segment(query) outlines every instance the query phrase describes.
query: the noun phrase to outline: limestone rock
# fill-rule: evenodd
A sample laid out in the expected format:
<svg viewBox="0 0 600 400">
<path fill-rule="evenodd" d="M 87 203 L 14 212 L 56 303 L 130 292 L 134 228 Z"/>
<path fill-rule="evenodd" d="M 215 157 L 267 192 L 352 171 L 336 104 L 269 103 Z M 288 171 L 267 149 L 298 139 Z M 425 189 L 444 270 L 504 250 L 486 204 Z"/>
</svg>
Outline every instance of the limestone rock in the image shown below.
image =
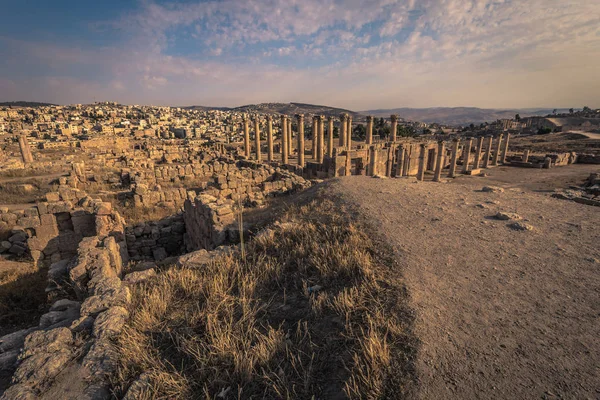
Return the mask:
<svg viewBox="0 0 600 400">
<path fill-rule="evenodd" d="M 511 229 L 519 231 L 530 231 L 534 229 L 532 226 L 523 222 L 516 222 L 508 225 Z"/>
<path fill-rule="evenodd" d="M 120 306 L 115 306 L 100 314 L 95 320 L 93 328 L 93 334 L 97 339 L 111 338 L 116 336 L 121 332 L 122 328 L 129 316 L 129 312 L 124 308 Z"/>
<path fill-rule="evenodd" d="M 124 277 L 123 282 L 127 284 L 132 285 L 145 281 L 152 277 L 156 276 L 156 271 L 153 269 L 149 269 L 142 271 L 135 271 L 128 274 Z"/>
<path fill-rule="evenodd" d="M 495 216 L 496 219 L 503 220 L 518 220 L 522 219 L 521 216 L 515 213 L 505 212 L 498 212 Z"/>
<path fill-rule="evenodd" d="M 504 189 L 500 187 L 494 186 L 486 186 L 481 189 L 482 193 L 483 192 L 504 193 Z"/>
</svg>

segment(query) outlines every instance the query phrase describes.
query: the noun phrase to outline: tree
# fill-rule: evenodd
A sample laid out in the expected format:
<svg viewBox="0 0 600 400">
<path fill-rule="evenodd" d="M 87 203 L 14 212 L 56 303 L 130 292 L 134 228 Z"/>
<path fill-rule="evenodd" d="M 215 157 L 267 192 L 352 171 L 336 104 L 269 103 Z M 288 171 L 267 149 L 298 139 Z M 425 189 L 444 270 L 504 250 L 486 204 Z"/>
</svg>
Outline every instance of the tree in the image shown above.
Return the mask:
<svg viewBox="0 0 600 400">
<path fill-rule="evenodd" d="M 474 124 L 472 122 L 469 126 L 469 127 L 472 132 L 475 128 Z"/>
<path fill-rule="evenodd" d="M 398 125 L 398 135 L 401 137 L 413 137 L 417 136 L 415 129 L 411 126 Z"/>
<path fill-rule="evenodd" d="M 548 134 L 552 132 L 552 129 L 548 127 L 541 127 L 540 129 L 539 127 L 537 134 L 539 135 Z"/>
<path fill-rule="evenodd" d="M 583 112 L 590 112 L 591 110 L 588 106 L 584 106 L 583 108 Z"/>
<path fill-rule="evenodd" d="M 553 109 L 553 110 L 552 114 L 555 115 L 557 114 L 557 109 Z"/>
<path fill-rule="evenodd" d="M 522 120 L 521 119 L 520 114 L 517 113 L 515 116 L 515 120 L 518 121 Z"/>
<path fill-rule="evenodd" d="M 363 124 L 359 124 L 353 128 L 353 136 L 360 139 L 360 140 L 364 140 L 366 137 L 366 129 L 364 125 Z"/>
<path fill-rule="evenodd" d="M 570 108 L 569 111 L 570 114 L 573 114 L 574 113 L 574 109 L 572 108 Z"/>
<path fill-rule="evenodd" d="M 428 135 L 432 133 L 432 132 L 429 128 L 425 128 L 423 131 L 424 136 L 425 135 Z"/>
</svg>

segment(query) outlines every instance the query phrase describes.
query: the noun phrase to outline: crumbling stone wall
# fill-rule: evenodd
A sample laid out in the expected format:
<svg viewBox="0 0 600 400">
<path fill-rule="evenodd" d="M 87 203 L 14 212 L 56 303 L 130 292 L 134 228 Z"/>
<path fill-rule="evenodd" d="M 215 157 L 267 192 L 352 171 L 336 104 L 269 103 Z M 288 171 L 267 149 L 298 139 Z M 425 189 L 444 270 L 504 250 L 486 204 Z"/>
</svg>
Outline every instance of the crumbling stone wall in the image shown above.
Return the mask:
<svg viewBox="0 0 600 400">
<path fill-rule="evenodd" d="M 228 242 L 232 242 L 236 240 L 238 236 L 235 221 L 234 207 L 235 201 L 228 199 L 219 199 L 208 194 L 201 194 L 192 201 L 186 201 L 184 208 L 185 212 L 184 219 L 186 229 L 185 238 L 185 242 L 187 251 L 192 251 L 202 249 L 211 250 Z"/>
<path fill-rule="evenodd" d="M 230 171 L 226 174 L 218 177 L 216 185 L 207 189 L 192 200 L 186 200 L 184 207 L 184 220 L 186 229 L 185 238 L 186 250 L 191 251 L 202 249 L 213 249 L 224 244 L 237 242 L 239 238 L 239 230 L 235 220 L 234 208 L 240 204 L 255 206 L 262 205 L 266 197 L 297 191 L 309 187 L 310 183 L 299 176 L 282 169 L 246 161 L 240 163 L 240 168 Z"/>
<path fill-rule="evenodd" d="M 94 201 L 95 236 L 85 237 L 79 244 L 76 255 L 70 259 L 61 260 L 51 265 L 49 273 L 49 290 L 56 290 L 57 282 L 64 281 L 75 293 L 75 298 L 63 298 L 54 302 L 49 311 L 41 317 L 39 326 L 10 334 L 0 339 L 0 368 L 7 370 L 14 369 L 12 384 L 2 396 L 1 400 L 36 398 L 54 387 L 58 388 L 57 399 L 68 388 L 70 398 L 83 398 L 106 399 L 110 397 L 105 378 L 114 368 L 117 357 L 110 342 L 121 330 L 128 316 L 127 306 L 131 300 L 129 288 L 121 279 L 123 265 L 128 259 L 122 218 L 110 209 L 110 204 Z"/>
<path fill-rule="evenodd" d="M 157 261 L 161 261 L 168 257 L 182 254 L 185 249 L 184 243 L 185 225 L 183 214 L 181 211 L 176 214 L 158 221 L 146 222 L 141 222 L 132 226 L 127 226 L 125 230 L 128 250 L 130 259 L 136 261 L 146 259 L 153 259 Z"/>
<path fill-rule="evenodd" d="M 98 201 L 93 201 L 85 192 L 68 188 L 62 188 L 57 192 L 50 192 L 46 194 L 46 201 L 24 210 L 10 211 L 5 208 L 0 210 L 0 216 L 2 228 L 11 230 L 11 236 L 7 242 L 2 242 L 0 248 L 16 255 L 23 255 L 28 252 L 36 263 L 45 259 L 54 262 L 73 256 L 82 237 L 96 235 L 94 207 L 98 205 Z"/>
<path fill-rule="evenodd" d="M 578 154 L 577 159 L 577 163 L 588 164 L 600 164 L 600 155 L 588 154 Z"/>
</svg>

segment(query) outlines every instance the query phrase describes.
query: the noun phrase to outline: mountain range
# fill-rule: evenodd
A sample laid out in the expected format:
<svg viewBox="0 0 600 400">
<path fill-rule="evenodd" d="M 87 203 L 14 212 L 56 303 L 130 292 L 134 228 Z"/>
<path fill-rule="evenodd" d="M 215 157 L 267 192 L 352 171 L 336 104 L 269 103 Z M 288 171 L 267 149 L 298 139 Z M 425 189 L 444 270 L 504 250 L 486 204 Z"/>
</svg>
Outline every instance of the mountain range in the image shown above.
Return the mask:
<svg viewBox="0 0 600 400">
<path fill-rule="evenodd" d="M 544 116 L 552 113 L 555 109 L 543 108 L 503 109 L 485 109 L 474 107 L 438 107 L 434 108 L 405 108 L 383 109 L 360 111 L 361 114 L 372 115 L 378 117 L 388 117 L 393 113 L 406 120 L 417 121 L 428 123 L 438 123 L 450 125 L 467 125 L 471 123 L 478 124 L 484 122 L 491 122 L 501 119 L 507 119 L 514 118 L 517 113 L 522 117 L 535 116 Z M 568 112 L 568 109 L 557 109 L 557 113 Z"/>
<path fill-rule="evenodd" d="M 351 115 L 356 118 L 360 118 L 362 116 L 358 113 L 347 109 L 338 108 L 329 106 L 300 103 L 262 103 L 258 104 L 251 104 L 233 108 L 223 107 L 190 106 L 181 108 L 200 110 L 215 110 L 249 113 L 284 114 L 288 115 L 303 114 L 310 114 L 330 116 L 338 116 L 342 113 L 346 113 Z"/>
</svg>

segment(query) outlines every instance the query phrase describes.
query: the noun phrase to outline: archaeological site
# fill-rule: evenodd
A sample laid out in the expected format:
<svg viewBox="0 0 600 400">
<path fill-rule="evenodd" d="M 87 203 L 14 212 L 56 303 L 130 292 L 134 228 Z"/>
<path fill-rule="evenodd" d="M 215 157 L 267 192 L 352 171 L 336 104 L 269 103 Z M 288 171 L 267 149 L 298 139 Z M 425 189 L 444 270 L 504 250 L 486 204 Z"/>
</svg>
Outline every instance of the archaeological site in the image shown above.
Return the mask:
<svg viewBox="0 0 600 400">
<path fill-rule="evenodd" d="M 72 135 L 47 147 L 35 129 L 7 137 L 2 147 L 0 219 L 1 241 L 0 371 L 2 399 L 275 398 L 449 398 L 534 398 L 552 393 L 564 398 L 591 398 L 597 395 L 599 269 L 600 139 L 590 140 L 589 153 L 523 147 L 529 136 L 521 130 L 406 136 L 396 114 L 383 121 L 388 133 L 384 135 L 377 117 L 346 114 L 334 115 L 206 112 L 97 105 L 90 107 L 21 108 L 18 115 L 51 116 L 104 114 L 149 120 L 150 128 L 82 138 Z M 217 125 L 217 129 L 193 127 L 182 137 L 168 128 L 170 118 L 186 118 L 192 126 Z"/>
<path fill-rule="evenodd" d="M 0 240 L 0 400 L 600 400 L 600 0 L 301 0 L 33 0 L 0 2 Z"/>
</svg>

